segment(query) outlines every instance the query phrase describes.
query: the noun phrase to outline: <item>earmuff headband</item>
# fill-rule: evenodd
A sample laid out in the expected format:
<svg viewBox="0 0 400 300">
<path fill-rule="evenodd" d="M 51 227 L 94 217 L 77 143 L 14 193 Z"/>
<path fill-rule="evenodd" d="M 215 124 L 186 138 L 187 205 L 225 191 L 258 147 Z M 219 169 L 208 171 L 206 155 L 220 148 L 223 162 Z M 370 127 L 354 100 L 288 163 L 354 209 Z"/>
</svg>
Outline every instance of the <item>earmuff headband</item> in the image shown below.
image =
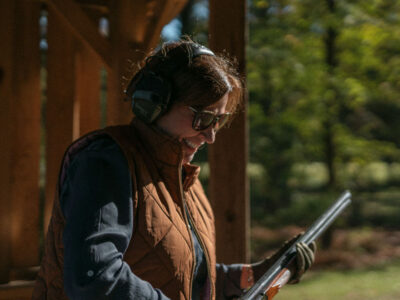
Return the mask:
<svg viewBox="0 0 400 300">
<path fill-rule="evenodd" d="M 148 71 L 146 64 L 133 78 L 125 91 L 125 93 L 132 102 L 132 110 L 135 115 L 146 123 L 151 123 L 167 111 L 170 103 L 171 89 L 171 84 L 169 79 L 166 75 L 154 73 L 154 71 Z M 179 47 L 184 47 L 187 60 L 183 60 L 189 63 L 195 58 L 202 55 L 216 56 L 210 49 L 195 43 L 184 43 L 170 50 L 167 54 L 166 58 L 172 65 L 167 75 L 171 74 L 182 65 L 178 62 L 174 64 L 173 59 L 174 56 L 172 52 L 180 50 Z M 171 54 L 171 58 L 167 57 Z"/>
</svg>

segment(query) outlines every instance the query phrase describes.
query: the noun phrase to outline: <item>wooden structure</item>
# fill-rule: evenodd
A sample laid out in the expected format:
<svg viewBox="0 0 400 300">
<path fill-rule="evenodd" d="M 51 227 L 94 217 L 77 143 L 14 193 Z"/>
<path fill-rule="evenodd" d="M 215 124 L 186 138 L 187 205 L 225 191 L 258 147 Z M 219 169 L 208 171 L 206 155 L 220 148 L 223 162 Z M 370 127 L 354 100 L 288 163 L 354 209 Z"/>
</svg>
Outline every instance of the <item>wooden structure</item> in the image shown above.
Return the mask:
<svg viewBox="0 0 400 300">
<path fill-rule="evenodd" d="M 229 130 L 221 130 L 215 143 L 210 148 L 209 156 L 210 170 L 210 199 L 215 213 L 217 237 L 217 260 L 225 263 L 237 263 L 249 260 L 249 239 L 250 217 L 248 193 L 248 182 L 246 174 L 246 167 L 248 158 L 246 106 L 247 98 L 245 94 L 245 103 L 243 111 L 237 116 Z M 209 40 L 210 48 L 217 52 L 225 51 L 236 58 L 238 62 L 239 71 L 244 78 L 245 72 L 246 17 L 246 1 L 236 0 L 232 1 L 222 0 L 210 0 Z M 230 20 L 235 20 L 233 25 Z"/>
<path fill-rule="evenodd" d="M 94 0 L 0 0 L 0 131 L 0 284 L 0 299 L 29 299 L 32 287 L 32 281 L 19 284 L 15 280 L 33 280 L 40 261 L 40 252 L 43 235 L 39 228 L 46 230 L 50 215 L 60 161 L 67 145 L 82 134 L 100 127 L 101 111 L 100 96 L 101 70 L 106 70 L 107 80 L 101 84 L 107 84 L 106 125 L 126 123 L 131 119 L 129 104 L 122 101 L 123 77 L 127 75 L 127 61 L 139 61 L 147 51 L 158 43 L 161 30 L 186 5 L 186 0 L 120 0 L 116 1 Z M 218 248 L 230 245 L 224 252 L 218 252 L 219 261 L 226 262 L 243 261 L 247 258 L 248 220 L 247 182 L 245 172 L 246 158 L 246 124 L 243 112 L 229 133 L 221 134 L 222 143 L 217 142 L 210 152 L 211 173 L 210 196 L 216 211 Z M 210 46 L 217 51 L 225 49 L 240 60 L 241 69 L 244 73 L 245 17 L 245 0 L 210 0 Z M 44 10 L 47 14 L 48 26 L 47 39 L 48 49 L 45 63 L 41 65 L 39 20 Z M 108 19 L 109 33 L 105 35 L 99 32 L 99 21 L 103 18 Z M 41 78 L 46 77 L 46 102 L 43 104 Z M 39 163 L 41 157 L 45 159 L 45 177 Z M 45 178 L 45 186 L 40 189 L 39 178 Z M 229 20 L 237 20 L 233 26 Z M 231 144 L 228 150 L 225 144 Z M 45 114 L 41 113 L 45 106 Z"/>
</svg>

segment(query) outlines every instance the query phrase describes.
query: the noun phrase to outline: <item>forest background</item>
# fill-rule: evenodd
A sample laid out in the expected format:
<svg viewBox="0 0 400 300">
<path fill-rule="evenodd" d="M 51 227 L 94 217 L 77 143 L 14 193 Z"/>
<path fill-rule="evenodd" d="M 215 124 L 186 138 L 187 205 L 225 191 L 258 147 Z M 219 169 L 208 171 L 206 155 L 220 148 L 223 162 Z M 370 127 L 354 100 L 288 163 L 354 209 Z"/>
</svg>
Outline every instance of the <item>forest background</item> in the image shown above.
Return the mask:
<svg viewBox="0 0 400 300">
<path fill-rule="evenodd" d="M 322 1 L 302 0 L 249 0 L 248 6 L 247 85 L 249 96 L 248 108 L 249 134 L 249 161 L 248 168 L 251 196 L 251 254 L 254 261 L 267 255 L 284 240 L 310 224 L 346 188 L 353 193 L 353 203 L 346 213 L 319 242 L 319 250 L 315 267 L 305 277 L 302 284 L 285 288 L 275 299 L 400 299 L 400 226 L 400 5 L 398 1 L 386 0 L 326 0 Z M 163 40 L 175 39 L 187 34 L 196 41 L 207 44 L 207 0 L 190 0 L 181 15 L 164 28 Z M 206 149 L 195 159 L 203 166 L 202 179 L 206 187 L 208 175 Z"/>
</svg>

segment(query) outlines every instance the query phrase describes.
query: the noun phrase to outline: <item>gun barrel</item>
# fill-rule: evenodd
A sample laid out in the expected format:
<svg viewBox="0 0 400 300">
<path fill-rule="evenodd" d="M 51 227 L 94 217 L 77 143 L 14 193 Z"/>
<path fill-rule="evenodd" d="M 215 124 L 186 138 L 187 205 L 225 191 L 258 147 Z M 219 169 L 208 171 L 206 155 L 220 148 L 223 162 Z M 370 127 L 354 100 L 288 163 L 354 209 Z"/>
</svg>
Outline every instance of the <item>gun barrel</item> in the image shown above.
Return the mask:
<svg viewBox="0 0 400 300">
<path fill-rule="evenodd" d="M 315 221 L 300 239 L 299 242 L 303 242 L 309 244 L 320 236 L 332 223 L 342 212 L 351 202 L 351 193 L 348 191 L 346 191 Z"/>
<path fill-rule="evenodd" d="M 349 191 L 345 191 L 311 226 L 299 239 L 296 243 L 285 252 L 263 276 L 239 299 L 246 300 L 263 299 L 266 291 L 275 279 L 287 265 L 290 260 L 294 257 L 296 252 L 295 245 L 298 242 L 302 242 L 309 244 L 319 237 L 333 222 L 351 202 L 351 194 Z"/>
</svg>

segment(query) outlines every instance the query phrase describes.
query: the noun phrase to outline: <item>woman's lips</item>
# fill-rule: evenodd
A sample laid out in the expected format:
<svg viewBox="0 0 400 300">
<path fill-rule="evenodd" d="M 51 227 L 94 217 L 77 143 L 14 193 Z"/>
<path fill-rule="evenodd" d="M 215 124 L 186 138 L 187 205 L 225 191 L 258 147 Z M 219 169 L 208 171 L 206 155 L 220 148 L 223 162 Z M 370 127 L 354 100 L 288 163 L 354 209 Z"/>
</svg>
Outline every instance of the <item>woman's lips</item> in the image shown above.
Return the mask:
<svg viewBox="0 0 400 300">
<path fill-rule="evenodd" d="M 197 144 L 194 143 L 187 140 L 188 139 L 183 139 L 183 141 L 186 147 L 193 151 L 194 152 L 196 152 L 198 149 L 203 143 Z"/>
</svg>

